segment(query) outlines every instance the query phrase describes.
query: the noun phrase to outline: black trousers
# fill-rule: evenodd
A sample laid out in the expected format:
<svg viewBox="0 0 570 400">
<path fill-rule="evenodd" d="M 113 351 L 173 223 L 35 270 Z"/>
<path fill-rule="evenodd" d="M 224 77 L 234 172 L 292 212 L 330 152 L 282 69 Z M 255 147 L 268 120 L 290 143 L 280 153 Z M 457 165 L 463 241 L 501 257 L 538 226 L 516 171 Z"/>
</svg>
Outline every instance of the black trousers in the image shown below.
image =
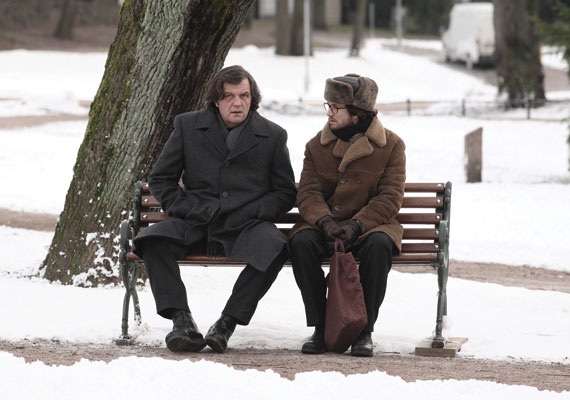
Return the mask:
<svg viewBox="0 0 570 400">
<path fill-rule="evenodd" d="M 321 265 L 324 258 L 329 255 L 323 235 L 319 230 L 302 230 L 290 240 L 290 254 L 294 275 L 302 296 L 305 307 L 307 326 L 325 325 L 326 295 L 327 287 L 324 272 Z M 385 296 L 388 274 L 391 268 L 393 251 L 395 246 L 391 238 L 383 232 L 376 232 L 371 234 L 359 244 L 350 249 L 355 257 L 359 258 L 359 270 L 368 319 L 368 323 L 364 331 L 373 332 L 380 308 Z"/>
<path fill-rule="evenodd" d="M 139 245 L 148 275 L 152 292 L 154 296 L 158 314 L 169 319 L 173 310 L 181 310 L 190 311 L 188 304 L 186 289 L 180 274 L 180 267 L 176 261 L 193 252 L 205 252 L 205 242 L 190 246 L 184 246 L 164 238 L 150 238 L 143 241 Z M 287 251 L 285 247 L 271 265 L 264 273 L 248 264 L 242 271 L 235 283 L 231 294 L 222 313 L 235 318 L 242 325 L 247 325 L 253 316 L 259 301 L 271 287 L 287 258 Z"/>
</svg>

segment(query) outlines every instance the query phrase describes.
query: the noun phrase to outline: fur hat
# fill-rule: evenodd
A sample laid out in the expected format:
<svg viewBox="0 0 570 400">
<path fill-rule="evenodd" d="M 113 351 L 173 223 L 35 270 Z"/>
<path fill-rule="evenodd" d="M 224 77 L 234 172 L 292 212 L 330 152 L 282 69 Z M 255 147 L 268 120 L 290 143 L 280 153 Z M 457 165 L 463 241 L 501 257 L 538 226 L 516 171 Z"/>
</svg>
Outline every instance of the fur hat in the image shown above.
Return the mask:
<svg viewBox="0 0 570 400">
<path fill-rule="evenodd" d="M 348 74 L 341 77 L 330 78 L 326 80 L 324 96 L 325 100 L 340 104 L 351 105 L 366 111 L 374 112 L 376 108 L 376 100 L 378 92 L 378 87 L 374 80 L 354 74 Z"/>
</svg>

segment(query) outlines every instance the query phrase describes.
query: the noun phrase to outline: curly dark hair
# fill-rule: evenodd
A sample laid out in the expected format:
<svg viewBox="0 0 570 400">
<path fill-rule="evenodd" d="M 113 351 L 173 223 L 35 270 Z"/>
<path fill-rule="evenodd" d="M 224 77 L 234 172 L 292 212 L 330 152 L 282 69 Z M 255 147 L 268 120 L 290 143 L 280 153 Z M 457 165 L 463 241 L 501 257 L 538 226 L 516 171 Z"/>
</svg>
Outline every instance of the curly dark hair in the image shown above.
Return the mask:
<svg viewBox="0 0 570 400">
<path fill-rule="evenodd" d="M 347 110 L 349 114 L 357 116 L 359 120 L 368 119 L 372 119 L 378 114 L 378 110 L 371 111 L 367 111 L 351 105 L 346 105 Z"/>
<path fill-rule="evenodd" d="M 243 79 L 247 78 L 250 84 L 251 103 L 250 110 L 253 111 L 257 110 L 261 101 L 261 94 L 258 86 L 256 82 L 249 72 L 239 65 L 236 65 L 224 68 L 217 72 L 211 81 L 208 89 L 206 101 L 207 101 L 207 107 L 214 111 L 217 108 L 215 103 L 222 99 L 224 92 L 223 87 L 224 83 L 228 83 L 234 85 L 241 83 Z"/>
</svg>

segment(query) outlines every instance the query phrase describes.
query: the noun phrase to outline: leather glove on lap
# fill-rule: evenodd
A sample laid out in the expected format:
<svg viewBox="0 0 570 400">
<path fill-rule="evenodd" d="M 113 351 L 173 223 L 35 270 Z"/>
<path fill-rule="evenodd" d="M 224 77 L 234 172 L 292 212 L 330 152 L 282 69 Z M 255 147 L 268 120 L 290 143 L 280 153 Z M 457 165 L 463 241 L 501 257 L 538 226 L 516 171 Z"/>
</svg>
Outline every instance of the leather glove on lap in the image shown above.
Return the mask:
<svg viewBox="0 0 570 400">
<path fill-rule="evenodd" d="M 339 237 L 343 240 L 343 244 L 346 250 L 351 247 L 358 238 L 362 233 L 362 227 L 356 220 L 352 220 L 341 227 L 341 233 Z"/>
<path fill-rule="evenodd" d="M 326 242 L 328 243 L 332 242 L 333 244 L 335 240 L 342 232 L 342 229 L 334 218 L 330 216 L 326 216 L 319 220 L 317 224 L 322 231 Z"/>
</svg>

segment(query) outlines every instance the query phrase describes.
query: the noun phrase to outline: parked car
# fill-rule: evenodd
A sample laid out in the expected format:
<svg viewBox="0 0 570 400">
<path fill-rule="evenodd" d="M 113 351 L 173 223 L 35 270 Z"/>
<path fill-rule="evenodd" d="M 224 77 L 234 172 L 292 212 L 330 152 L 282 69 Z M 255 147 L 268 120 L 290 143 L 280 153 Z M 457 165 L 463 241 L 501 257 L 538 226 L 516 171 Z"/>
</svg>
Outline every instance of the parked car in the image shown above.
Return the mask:
<svg viewBox="0 0 570 400">
<path fill-rule="evenodd" d="M 493 17 L 494 8 L 492 3 L 460 3 L 453 6 L 450 13 L 449 26 L 442 36 L 444 58 L 446 62 L 457 61 L 464 62 L 469 69 L 475 65 L 492 64 L 495 45 L 495 35 Z"/>
</svg>

